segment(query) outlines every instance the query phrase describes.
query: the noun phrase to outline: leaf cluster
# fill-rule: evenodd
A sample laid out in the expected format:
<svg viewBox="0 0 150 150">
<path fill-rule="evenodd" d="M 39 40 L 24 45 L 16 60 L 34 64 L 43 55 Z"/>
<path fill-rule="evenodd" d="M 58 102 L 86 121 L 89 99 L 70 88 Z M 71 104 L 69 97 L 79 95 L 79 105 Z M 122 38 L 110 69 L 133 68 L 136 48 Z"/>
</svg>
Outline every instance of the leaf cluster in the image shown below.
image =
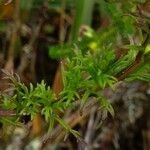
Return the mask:
<svg viewBox="0 0 150 150">
<path fill-rule="evenodd" d="M 9 79 L 11 83 L 11 88 L 6 90 L 6 92 L 10 91 L 14 93 L 11 95 L 6 93 L 2 93 L 1 96 L 2 101 L 0 105 L 2 106 L 0 107 L 6 110 L 12 110 L 16 112 L 15 118 L 14 116 L 13 119 L 15 123 L 16 121 L 15 125 L 20 122 L 21 117 L 25 115 L 31 116 L 31 120 L 33 119 L 35 115 L 40 113 L 40 114 L 44 116 L 45 120 L 49 125 L 49 130 L 51 130 L 54 126 L 56 122 L 57 122 L 64 127 L 67 131 L 72 133 L 73 135 L 77 137 L 79 136 L 77 132 L 71 129 L 69 125 L 66 124 L 60 116 L 64 111 L 66 107 L 66 104 L 62 101 L 57 101 L 55 96 L 49 86 L 46 86 L 45 82 L 43 81 L 39 83 L 34 87 L 31 83 L 29 87 L 28 87 L 23 83 L 21 83 L 19 76 L 16 74 L 10 73 L 6 71 L 3 71 L 6 75 L 5 79 Z M 7 120 L 1 119 L 2 122 L 7 121 L 8 123 L 9 118 L 9 116 Z M 14 123 L 9 122 L 13 125 Z M 7 117 L 8 116 L 4 117 L 7 118 Z"/>
</svg>

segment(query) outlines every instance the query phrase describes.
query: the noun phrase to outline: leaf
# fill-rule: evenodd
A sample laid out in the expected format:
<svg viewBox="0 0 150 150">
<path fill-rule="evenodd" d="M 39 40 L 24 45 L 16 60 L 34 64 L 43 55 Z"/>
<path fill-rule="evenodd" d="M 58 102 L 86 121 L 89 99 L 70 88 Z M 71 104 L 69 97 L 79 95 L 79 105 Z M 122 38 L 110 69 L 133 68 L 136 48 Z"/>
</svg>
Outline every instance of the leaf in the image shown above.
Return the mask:
<svg viewBox="0 0 150 150">
<path fill-rule="evenodd" d="M 103 113 L 104 116 L 102 117 L 106 117 L 107 116 L 107 112 L 109 112 L 113 117 L 114 115 L 114 110 L 111 104 L 110 103 L 105 97 L 101 96 L 99 98 L 100 105 L 100 109 L 103 111 L 104 115 Z"/>
<path fill-rule="evenodd" d="M 81 137 L 79 133 L 79 132 L 76 131 L 72 129 L 71 128 L 65 121 L 57 116 L 55 116 L 55 118 L 64 129 L 67 129 L 65 130 L 73 134 L 76 138 L 80 138 Z"/>
<path fill-rule="evenodd" d="M 63 58 L 67 56 L 71 55 L 72 49 L 72 44 L 67 44 L 63 46 L 53 46 L 49 47 L 49 56 L 53 58 Z"/>
</svg>

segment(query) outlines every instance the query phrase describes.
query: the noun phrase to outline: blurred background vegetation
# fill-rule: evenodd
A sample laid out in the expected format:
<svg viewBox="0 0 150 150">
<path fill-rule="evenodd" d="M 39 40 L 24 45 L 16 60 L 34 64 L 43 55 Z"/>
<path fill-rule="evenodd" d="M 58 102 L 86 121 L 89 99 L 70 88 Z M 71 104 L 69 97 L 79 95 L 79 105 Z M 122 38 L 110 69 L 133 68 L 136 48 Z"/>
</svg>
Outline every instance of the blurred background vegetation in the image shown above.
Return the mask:
<svg viewBox="0 0 150 150">
<path fill-rule="evenodd" d="M 67 110 L 61 117 L 67 120 L 72 128 L 79 131 L 84 141 L 78 140 L 70 133 L 65 134 L 60 127 L 56 125 L 52 131 L 52 135 L 50 136 L 43 118 L 37 114 L 31 122 L 31 116 L 23 115 L 20 121 L 23 125 L 19 126 L 13 125 L 13 121 L 9 123 L 7 119 L 14 113 L 8 110 L 3 110 L 0 104 L 0 149 L 15 150 L 19 150 L 23 149 L 30 150 L 46 149 L 55 150 L 99 150 L 97 149 L 106 150 L 148 150 L 150 146 L 150 119 L 149 121 L 150 91 L 149 79 L 150 75 L 149 55 L 150 47 L 149 41 L 150 27 L 150 4 L 149 0 L 128 0 L 124 1 L 112 0 L 0 0 L 0 69 L 4 69 L 11 72 L 12 70 L 18 74 L 22 82 L 29 88 L 31 82 L 34 86 L 43 81 L 50 86 L 57 97 L 63 88 L 61 73 L 61 63 L 65 64 L 64 58 L 68 57 L 72 57 L 74 47 L 79 49 L 84 53 L 88 50 L 92 55 L 100 53 L 99 49 L 102 49 L 107 46 L 115 49 L 117 59 L 123 58 L 124 64 L 118 61 L 107 71 L 111 74 L 116 68 L 116 74 L 113 74 L 121 81 L 129 75 L 131 69 L 124 70 L 128 74 L 122 75 L 116 66 L 118 65 L 129 65 L 139 48 L 144 55 L 144 62 L 142 58 L 141 70 L 130 76 L 127 81 L 136 80 L 130 83 L 121 82 L 115 91 L 108 88 L 104 89 L 104 93 L 114 108 L 116 116 L 112 117 L 109 114 L 105 121 L 97 111 L 97 102 L 88 103 L 84 110 L 86 113 L 82 116 L 78 115 L 79 109 L 77 101 L 76 106 Z M 2 80 L 5 75 L 0 71 L 0 90 L 2 92 L 10 87 L 7 80 Z M 132 58 L 125 59 L 123 56 L 127 54 L 127 49 L 134 49 L 136 52 L 128 55 Z M 135 59 L 135 69 L 139 64 L 140 58 Z"/>
</svg>

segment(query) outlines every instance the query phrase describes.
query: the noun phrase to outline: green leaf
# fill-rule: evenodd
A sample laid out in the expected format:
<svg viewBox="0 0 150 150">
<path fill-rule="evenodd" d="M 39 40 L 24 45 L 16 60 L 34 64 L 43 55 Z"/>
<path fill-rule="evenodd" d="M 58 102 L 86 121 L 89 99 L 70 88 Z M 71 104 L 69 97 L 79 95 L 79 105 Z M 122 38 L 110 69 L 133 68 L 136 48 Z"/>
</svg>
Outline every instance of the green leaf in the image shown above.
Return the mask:
<svg viewBox="0 0 150 150">
<path fill-rule="evenodd" d="M 103 112 L 104 110 L 104 115 L 103 113 L 104 117 L 107 117 L 107 112 L 109 112 L 113 117 L 114 115 L 114 110 L 111 104 L 105 97 L 101 96 L 100 98 L 99 96 L 100 108 Z"/>
</svg>

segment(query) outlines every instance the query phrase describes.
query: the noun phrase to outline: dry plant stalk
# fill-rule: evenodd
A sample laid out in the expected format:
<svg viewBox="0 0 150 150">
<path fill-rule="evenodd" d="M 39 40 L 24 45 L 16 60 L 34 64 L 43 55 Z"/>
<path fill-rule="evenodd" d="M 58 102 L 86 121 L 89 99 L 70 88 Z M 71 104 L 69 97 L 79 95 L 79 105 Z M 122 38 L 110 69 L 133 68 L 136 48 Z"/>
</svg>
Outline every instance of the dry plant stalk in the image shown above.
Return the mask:
<svg viewBox="0 0 150 150">
<path fill-rule="evenodd" d="M 13 26 L 12 33 L 10 41 L 10 45 L 9 46 L 7 59 L 8 59 L 6 63 L 4 68 L 6 68 L 4 69 L 10 71 L 14 69 L 14 55 L 16 43 L 18 39 L 19 35 L 19 31 L 21 26 L 20 17 L 20 0 L 15 0 L 15 6 L 14 6 L 15 8 L 13 16 L 14 22 Z"/>
</svg>

